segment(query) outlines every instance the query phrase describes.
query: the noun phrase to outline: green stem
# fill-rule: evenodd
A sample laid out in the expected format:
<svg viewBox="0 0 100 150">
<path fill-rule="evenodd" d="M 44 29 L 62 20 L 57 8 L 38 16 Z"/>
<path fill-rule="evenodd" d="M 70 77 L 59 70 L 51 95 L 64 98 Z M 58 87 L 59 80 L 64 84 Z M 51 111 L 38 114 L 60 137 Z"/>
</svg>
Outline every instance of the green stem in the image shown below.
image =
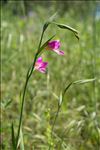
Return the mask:
<svg viewBox="0 0 100 150">
<path fill-rule="evenodd" d="M 34 69 L 35 63 L 37 59 L 39 52 L 43 37 L 44 33 L 44 31 L 43 29 L 41 36 L 38 48 L 37 53 L 36 52 L 35 57 L 31 67 L 28 71 L 27 74 L 25 83 L 24 88 L 22 99 L 21 109 L 19 123 L 17 136 L 16 141 L 16 150 L 17 148 L 18 143 L 20 132 L 22 122 L 23 112 L 23 111 L 25 100 L 25 96 L 28 83 L 29 80 L 31 76 Z"/>
<path fill-rule="evenodd" d="M 64 100 L 64 96 L 66 92 L 73 83 L 72 81 L 69 85 L 68 83 L 68 85 L 64 90 L 62 94 L 62 100 L 61 105 L 58 101 L 58 107 L 56 115 L 54 119 L 54 120 L 51 131 L 51 137 L 52 139 L 54 127 L 59 114 L 62 104 Z M 51 145 L 49 145 L 49 149 L 47 150 L 50 150 L 51 149 Z"/>
<path fill-rule="evenodd" d="M 25 97 L 26 90 L 29 79 L 28 77 L 27 77 L 24 88 L 22 100 L 21 109 L 20 118 L 19 122 L 18 133 L 16 143 L 16 148 L 17 150 L 17 146 L 20 132 L 21 124 L 22 122 L 23 110 L 24 105 Z"/>
<path fill-rule="evenodd" d="M 60 106 L 58 101 L 58 107 L 54 120 L 51 131 L 51 139 L 53 136 L 53 132 L 56 121 L 58 117 L 61 106 L 61 104 Z M 49 148 L 48 150 L 52 149 L 51 148 L 51 144 L 50 143 Z"/>
<path fill-rule="evenodd" d="M 54 120 L 52 127 L 51 133 L 51 137 L 52 137 L 55 124 L 60 110 L 61 106 L 61 105 L 58 104 L 58 107 Z"/>
</svg>

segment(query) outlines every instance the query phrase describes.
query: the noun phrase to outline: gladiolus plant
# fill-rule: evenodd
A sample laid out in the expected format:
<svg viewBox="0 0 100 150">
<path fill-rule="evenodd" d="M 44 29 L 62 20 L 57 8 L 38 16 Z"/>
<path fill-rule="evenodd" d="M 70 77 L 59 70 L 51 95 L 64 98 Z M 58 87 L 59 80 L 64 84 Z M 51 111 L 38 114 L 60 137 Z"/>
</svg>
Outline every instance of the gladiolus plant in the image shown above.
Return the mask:
<svg viewBox="0 0 100 150">
<path fill-rule="evenodd" d="M 60 50 L 61 44 L 60 40 L 53 40 L 54 36 L 50 37 L 46 42 L 42 44 L 43 37 L 45 32 L 50 24 L 56 25 L 57 27 L 61 29 L 65 29 L 69 30 L 74 33 L 75 37 L 79 38 L 78 35 L 78 31 L 74 29 L 73 28 L 63 24 L 55 23 L 57 22 L 52 22 L 50 18 L 50 21 L 46 22 L 43 26 L 42 32 L 40 38 L 39 43 L 36 54 L 35 55 L 32 63 L 28 70 L 26 75 L 26 79 L 22 95 L 21 106 L 20 116 L 18 128 L 17 134 L 15 137 L 14 129 L 14 125 L 12 122 L 12 144 L 13 150 L 18 150 L 18 146 L 20 143 L 20 139 L 19 141 L 20 137 L 21 127 L 23 127 L 23 121 L 22 123 L 23 117 L 23 112 L 25 100 L 26 91 L 30 77 L 33 75 L 34 71 L 38 71 L 42 73 L 46 73 L 47 68 L 48 64 L 48 62 L 44 62 L 42 57 L 40 56 L 41 54 L 42 53 L 46 51 L 50 51 L 49 50 L 58 54 L 59 55 L 64 55 L 64 51 Z M 60 99 L 59 105 L 56 117 L 54 120 L 54 121 L 52 128 L 52 132 L 56 121 L 56 120 L 59 110 L 61 106 L 62 100 L 63 102 L 63 97 L 65 93 L 64 93 L 62 97 L 62 99 Z M 49 145 L 49 150 L 50 150 L 51 145 L 50 147 Z M 66 88 L 64 92 L 68 89 Z M 72 84 L 71 82 L 70 86 Z"/>
</svg>

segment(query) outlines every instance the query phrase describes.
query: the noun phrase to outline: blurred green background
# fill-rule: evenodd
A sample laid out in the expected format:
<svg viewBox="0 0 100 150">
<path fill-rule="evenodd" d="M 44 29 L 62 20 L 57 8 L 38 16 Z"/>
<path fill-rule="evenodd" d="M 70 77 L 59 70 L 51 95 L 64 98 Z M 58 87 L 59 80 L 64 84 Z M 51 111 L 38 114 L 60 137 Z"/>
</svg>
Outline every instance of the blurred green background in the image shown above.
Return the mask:
<svg viewBox="0 0 100 150">
<path fill-rule="evenodd" d="M 59 12 L 55 19 L 56 22 L 67 24 L 79 31 L 80 38 L 79 42 L 69 30 L 59 30 L 56 26 L 50 25 L 45 34 L 43 41 L 45 41 L 53 35 L 56 34 L 56 38 L 61 40 L 61 50 L 64 50 L 65 54 L 64 56 L 59 56 L 55 53 L 47 51 L 43 53 L 44 60 L 49 62 L 48 73 L 45 75 L 35 71 L 32 76 L 29 82 L 25 102 L 23 124 L 23 131 L 25 150 L 47 150 L 50 140 L 50 130 L 57 108 L 57 103 L 60 93 L 70 82 L 83 79 L 94 78 L 98 79 L 95 82 L 71 87 L 66 94 L 61 110 L 54 129 L 54 137 L 53 141 L 54 145 L 54 150 L 100 150 L 100 2 L 98 1 L 31 1 L 19 0 L 21 1 L 2 0 L 1 3 L 1 72 L 1 112 L 2 114 L 1 119 L 2 123 L 1 134 L 1 150 L 11 150 L 11 123 L 14 122 L 15 132 L 16 133 L 18 125 L 21 102 L 20 98 L 22 93 L 28 68 L 33 60 L 37 49 L 43 24 L 51 16 L 56 12 Z"/>
</svg>

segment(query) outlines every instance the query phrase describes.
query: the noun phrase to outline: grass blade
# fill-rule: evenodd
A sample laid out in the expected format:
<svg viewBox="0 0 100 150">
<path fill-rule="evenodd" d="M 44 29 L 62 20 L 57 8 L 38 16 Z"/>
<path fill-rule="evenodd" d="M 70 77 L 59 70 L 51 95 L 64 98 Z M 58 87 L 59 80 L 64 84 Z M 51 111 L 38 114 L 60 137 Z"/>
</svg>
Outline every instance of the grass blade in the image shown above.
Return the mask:
<svg viewBox="0 0 100 150">
<path fill-rule="evenodd" d="M 67 85 L 67 88 L 66 86 L 62 93 L 62 97 L 61 95 L 62 101 L 60 98 L 60 103 L 62 103 L 64 98 L 64 96 L 66 92 L 71 86 L 71 85 L 76 84 L 83 84 L 92 82 L 96 80 L 96 78 L 91 78 L 93 79 L 87 79 L 79 80 L 72 82 Z"/>
<path fill-rule="evenodd" d="M 24 146 L 23 135 L 22 128 L 21 126 L 20 135 L 20 149 L 23 150 L 24 150 Z"/>
<path fill-rule="evenodd" d="M 67 25 L 54 22 L 51 22 L 54 24 L 58 26 L 59 28 L 64 29 L 70 30 L 70 31 L 74 33 L 75 37 L 79 40 L 79 38 L 78 31 L 75 29 Z"/>
<path fill-rule="evenodd" d="M 16 142 L 15 138 L 14 129 L 13 122 L 11 127 L 12 135 L 12 142 L 13 150 L 16 150 Z"/>
<path fill-rule="evenodd" d="M 50 22 L 52 22 L 55 18 L 57 16 L 57 12 L 56 12 L 47 20 Z"/>
<path fill-rule="evenodd" d="M 79 80 L 72 83 L 74 84 L 83 84 L 95 81 L 97 79 L 95 78 L 91 79 L 89 79 Z"/>
<path fill-rule="evenodd" d="M 12 102 L 12 100 L 10 100 L 5 104 L 5 108 L 9 106 Z"/>
<path fill-rule="evenodd" d="M 78 31 L 75 29 L 67 25 L 54 22 L 52 23 L 56 24 L 59 28 L 66 29 L 67 29 L 75 33 L 76 34 L 78 34 Z"/>
</svg>

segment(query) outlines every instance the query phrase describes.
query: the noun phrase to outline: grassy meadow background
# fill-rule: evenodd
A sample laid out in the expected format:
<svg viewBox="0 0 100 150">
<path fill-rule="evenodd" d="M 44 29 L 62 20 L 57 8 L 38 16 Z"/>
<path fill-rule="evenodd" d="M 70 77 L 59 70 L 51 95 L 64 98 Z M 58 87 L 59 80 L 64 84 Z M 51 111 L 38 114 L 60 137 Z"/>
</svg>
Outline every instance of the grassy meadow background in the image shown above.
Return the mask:
<svg viewBox="0 0 100 150">
<path fill-rule="evenodd" d="M 2 0 L 1 7 L 1 72 L 1 119 L 2 123 L 1 130 L 1 150 L 12 150 L 11 144 L 11 123 L 14 122 L 15 133 L 17 132 L 21 102 L 21 93 L 22 93 L 28 68 L 33 60 L 38 44 L 44 22 L 58 10 L 58 14 L 55 20 L 57 22 L 67 24 L 79 31 L 80 40 L 79 41 L 75 38 L 74 34 L 67 30 L 61 30 L 55 26 L 51 25 L 49 27 L 45 33 L 43 41 L 45 41 L 53 35 L 56 34 L 56 38 L 61 40 L 61 50 L 64 50 L 65 54 L 64 56 L 60 56 L 50 51 L 46 51 L 42 54 L 45 61 L 49 61 L 48 74 L 42 74 L 36 71 L 33 74 L 29 82 L 25 99 L 23 122 L 23 139 L 25 147 L 23 148 L 26 150 L 48 150 L 48 145 L 51 141 L 54 145 L 54 150 L 100 150 L 100 3 L 95 1 L 85 2 L 87 1 L 50 1 L 46 2 L 26 1 L 11 1 L 3 2 Z M 70 82 L 83 79 L 90 79 L 92 78 L 96 78 L 95 82 L 72 86 L 66 93 L 63 104 L 54 128 L 53 139 L 50 138 L 50 132 L 54 117 L 57 110 L 57 103 L 60 93 Z"/>
</svg>

